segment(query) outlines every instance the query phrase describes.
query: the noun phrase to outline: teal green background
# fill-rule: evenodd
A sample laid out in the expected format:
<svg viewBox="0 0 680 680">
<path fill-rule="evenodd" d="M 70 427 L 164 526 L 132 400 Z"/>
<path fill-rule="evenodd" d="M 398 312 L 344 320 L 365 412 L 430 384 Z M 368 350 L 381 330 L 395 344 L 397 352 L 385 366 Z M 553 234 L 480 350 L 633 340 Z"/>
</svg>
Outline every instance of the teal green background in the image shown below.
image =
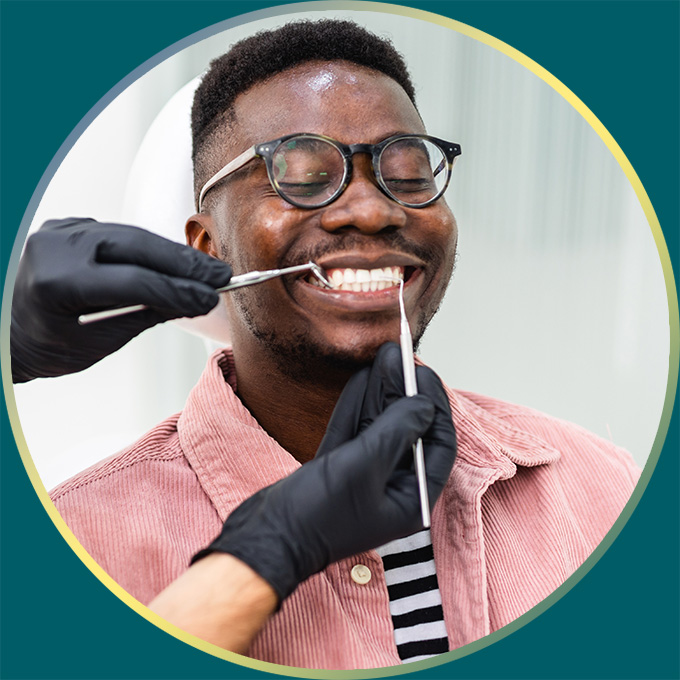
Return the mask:
<svg viewBox="0 0 680 680">
<path fill-rule="evenodd" d="M 141 63 L 181 38 L 226 18 L 283 3 L 196 1 L 44 2 L 1 0 L 2 149 L 1 264 L 5 272 L 16 231 L 36 184 L 66 136 L 106 92 Z M 659 217 L 676 270 L 678 265 L 679 37 L 680 3 L 670 1 L 506 2 L 413 2 L 401 4 L 445 15 L 496 36 L 538 62 L 581 98 L 613 135 L 635 168 Z M 680 678 L 678 560 L 679 517 L 678 416 L 676 404 L 668 438 L 656 470 L 638 508 L 608 552 L 574 589 L 535 621 L 492 646 L 455 662 L 405 677 L 432 678 Z M 2 408 L 1 502 L 1 679 L 118 678 L 252 678 L 267 674 L 223 662 L 173 639 L 132 612 L 99 583 L 65 544 L 40 504 L 20 461 L 6 413 Z"/>
</svg>

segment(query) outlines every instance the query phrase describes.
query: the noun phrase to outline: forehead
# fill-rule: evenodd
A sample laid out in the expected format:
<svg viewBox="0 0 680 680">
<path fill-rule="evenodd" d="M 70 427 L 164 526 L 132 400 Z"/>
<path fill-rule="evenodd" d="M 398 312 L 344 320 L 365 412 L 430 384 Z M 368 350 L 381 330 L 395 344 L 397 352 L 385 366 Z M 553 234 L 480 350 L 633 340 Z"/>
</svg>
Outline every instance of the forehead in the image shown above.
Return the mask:
<svg viewBox="0 0 680 680">
<path fill-rule="evenodd" d="M 423 124 L 414 106 L 401 86 L 391 78 L 377 71 L 342 61 L 329 62 L 310 62 L 286 71 L 257 84 L 237 98 L 235 102 L 236 123 L 234 143 L 242 148 L 297 132 L 308 132 L 326 135 L 345 143 L 377 142 L 396 132 L 425 133 Z"/>
</svg>

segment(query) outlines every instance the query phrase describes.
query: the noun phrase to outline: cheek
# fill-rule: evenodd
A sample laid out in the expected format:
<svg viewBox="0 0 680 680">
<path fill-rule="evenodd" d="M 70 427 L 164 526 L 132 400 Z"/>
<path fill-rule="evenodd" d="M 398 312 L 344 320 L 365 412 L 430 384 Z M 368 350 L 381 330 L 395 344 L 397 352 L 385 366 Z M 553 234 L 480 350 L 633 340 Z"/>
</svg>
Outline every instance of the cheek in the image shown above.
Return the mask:
<svg viewBox="0 0 680 680">
<path fill-rule="evenodd" d="M 277 199 L 269 199 L 256 204 L 252 201 L 240 201 L 231 203 L 222 210 L 220 215 L 221 219 L 217 220 L 218 228 L 219 248 L 222 259 L 231 264 L 235 272 L 240 274 L 253 269 L 268 269 L 277 267 L 283 254 L 287 250 L 291 232 L 289 210 L 279 205 Z"/>
<path fill-rule="evenodd" d="M 433 214 L 429 216 L 426 231 L 423 236 L 438 252 L 438 258 L 440 262 L 439 269 L 447 281 L 454 267 L 458 236 L 457 222 L 446 203 L 442 203 Z"/>
<path fill-rule="evenodd" d="M 449 275 L 452 273 L 455 263 L 457 249 L 458 235 L 458 228 L 454 217 L 451 214 L 451 222 L 448 241 L 446 264 Z"/>
<path fill-rule="evenodd" d="M 447 205 L 438 206 L 437 213 L 432 215 L 432 219 L 428 223 L 427 233 L 423 235 L 434 247 L 437 252 L 436 259 L 438 263 L 430 284 L 431 288 L 428 302 L 423 307 L 419 326 L 422 331 L 438 308 L 449 284 L 454 269 L 458 236 L 457 224 L 453 215 Z"/>
<path fill-rule="evenodd" d="M 230 264 L 236 275 L 252 271 L 279 268 L 296 235 L 296 221 L 293 208 L 276 197 L 268 197 L 260 200 L 255 199 L 224 201 L 216 218 L 218 246 L 221 259 Z M 249 327 L 254 324 L 262 327 L 262 321 L 272 317 L 281 307 L 282 286 L 277 280 L 270 282 L 235 290 L 227 295 L 226 304 L 234 334 L 242 324 Z"/>
</svg>

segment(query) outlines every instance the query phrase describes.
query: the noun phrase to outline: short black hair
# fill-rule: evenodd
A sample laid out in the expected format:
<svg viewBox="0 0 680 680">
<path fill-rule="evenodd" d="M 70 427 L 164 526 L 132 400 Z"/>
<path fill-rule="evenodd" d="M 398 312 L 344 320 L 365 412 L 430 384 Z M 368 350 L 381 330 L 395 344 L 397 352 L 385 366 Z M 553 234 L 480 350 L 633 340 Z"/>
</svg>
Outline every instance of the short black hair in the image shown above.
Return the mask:
<svg viewBox="0 0 680 680">
<path fill-rule="evenodd" d="M 233 122 L 233 105 L 236 97 L 258 83 L 304 62 L 344 60 L 381 72 L 397 82 L 415 105 L 415 91 L 404 60 L 389 40 L 375 35 L 351 21 L 326 19 L 318 21 L 307 20 L 292 22 L 274 30 L 262 31 L 233 45 L 228 52 L 212 61 L 195 93 L 192 110 L 192 135 L 195 184 L 199 187 L 207 178 L 204 160 L 211 154 L 206 152 L 215 131 L 223 124 Z"/>
</svg>

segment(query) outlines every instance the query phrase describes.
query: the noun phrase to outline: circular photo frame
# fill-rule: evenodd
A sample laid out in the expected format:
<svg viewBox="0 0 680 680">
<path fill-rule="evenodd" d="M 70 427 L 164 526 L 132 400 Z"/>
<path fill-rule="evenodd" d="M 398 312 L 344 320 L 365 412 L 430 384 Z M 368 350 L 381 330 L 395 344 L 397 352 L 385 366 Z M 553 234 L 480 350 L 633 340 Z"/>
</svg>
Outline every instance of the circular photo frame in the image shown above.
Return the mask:
<svg viewBox="0 0 680 680">
<path fill-rule="evenodd" d="M 463 152 L 446 195 L 459 227 L 458 263 L 448 293 L 420 348 L 420 356 L 451 386 L 533 408 L 579 426 L 630 451 L 643 475 L 620 516 L 592 553 L 555 591 L 510 623 L 433 659 L 372 672 L 305 670 L 235 655 L 172 627 L 125 591 L 86 551 L 50 501 L 49 490 L 128 445 L 161 420 L 180 410 L 212 350 L 229 342 L 229 329 L 220 310 L 205 321 L 157 326 L 113 356 L 79 374 L 7 388 L 7 402 L 17 443 L 34 488 L 59 530 L 88 568 L 126 604 L 167 632 L 208 653 L 261 671 L 304 677 L 375 677 L 421 670 L 454 660 L 494 643 L 538 616 L 574 586 L 605 552 L 632 513 L 651 476 L 667 432 L 675 389 L 677 365 L 668 362 L 678 344 L 676 292 L 664 237 L 647 194 L 622 149 L 583 102 L 546 70 L 513 48 L 469 26 L 424 12 L 390 5 L 327 2 L 272 8 L 214 25 L 176 43 L 125 78 L 81 121 L 57 154 L 27 209 L 10 263 L 6 291 L 11 292 L 22 244 L 45 220 L 74 214 L 137 225 L 182 243 L 184 221 L 193 211 L 189 110 L 193 92 L 207 63 L 240 39 L 300 19 L 347 18 L 392 41 L 411 69 L 420 113 L 430 134 L 461 143 Z M 4 295 L 3 336 L 8 336 L 10 296 Z"/>
</svg>

